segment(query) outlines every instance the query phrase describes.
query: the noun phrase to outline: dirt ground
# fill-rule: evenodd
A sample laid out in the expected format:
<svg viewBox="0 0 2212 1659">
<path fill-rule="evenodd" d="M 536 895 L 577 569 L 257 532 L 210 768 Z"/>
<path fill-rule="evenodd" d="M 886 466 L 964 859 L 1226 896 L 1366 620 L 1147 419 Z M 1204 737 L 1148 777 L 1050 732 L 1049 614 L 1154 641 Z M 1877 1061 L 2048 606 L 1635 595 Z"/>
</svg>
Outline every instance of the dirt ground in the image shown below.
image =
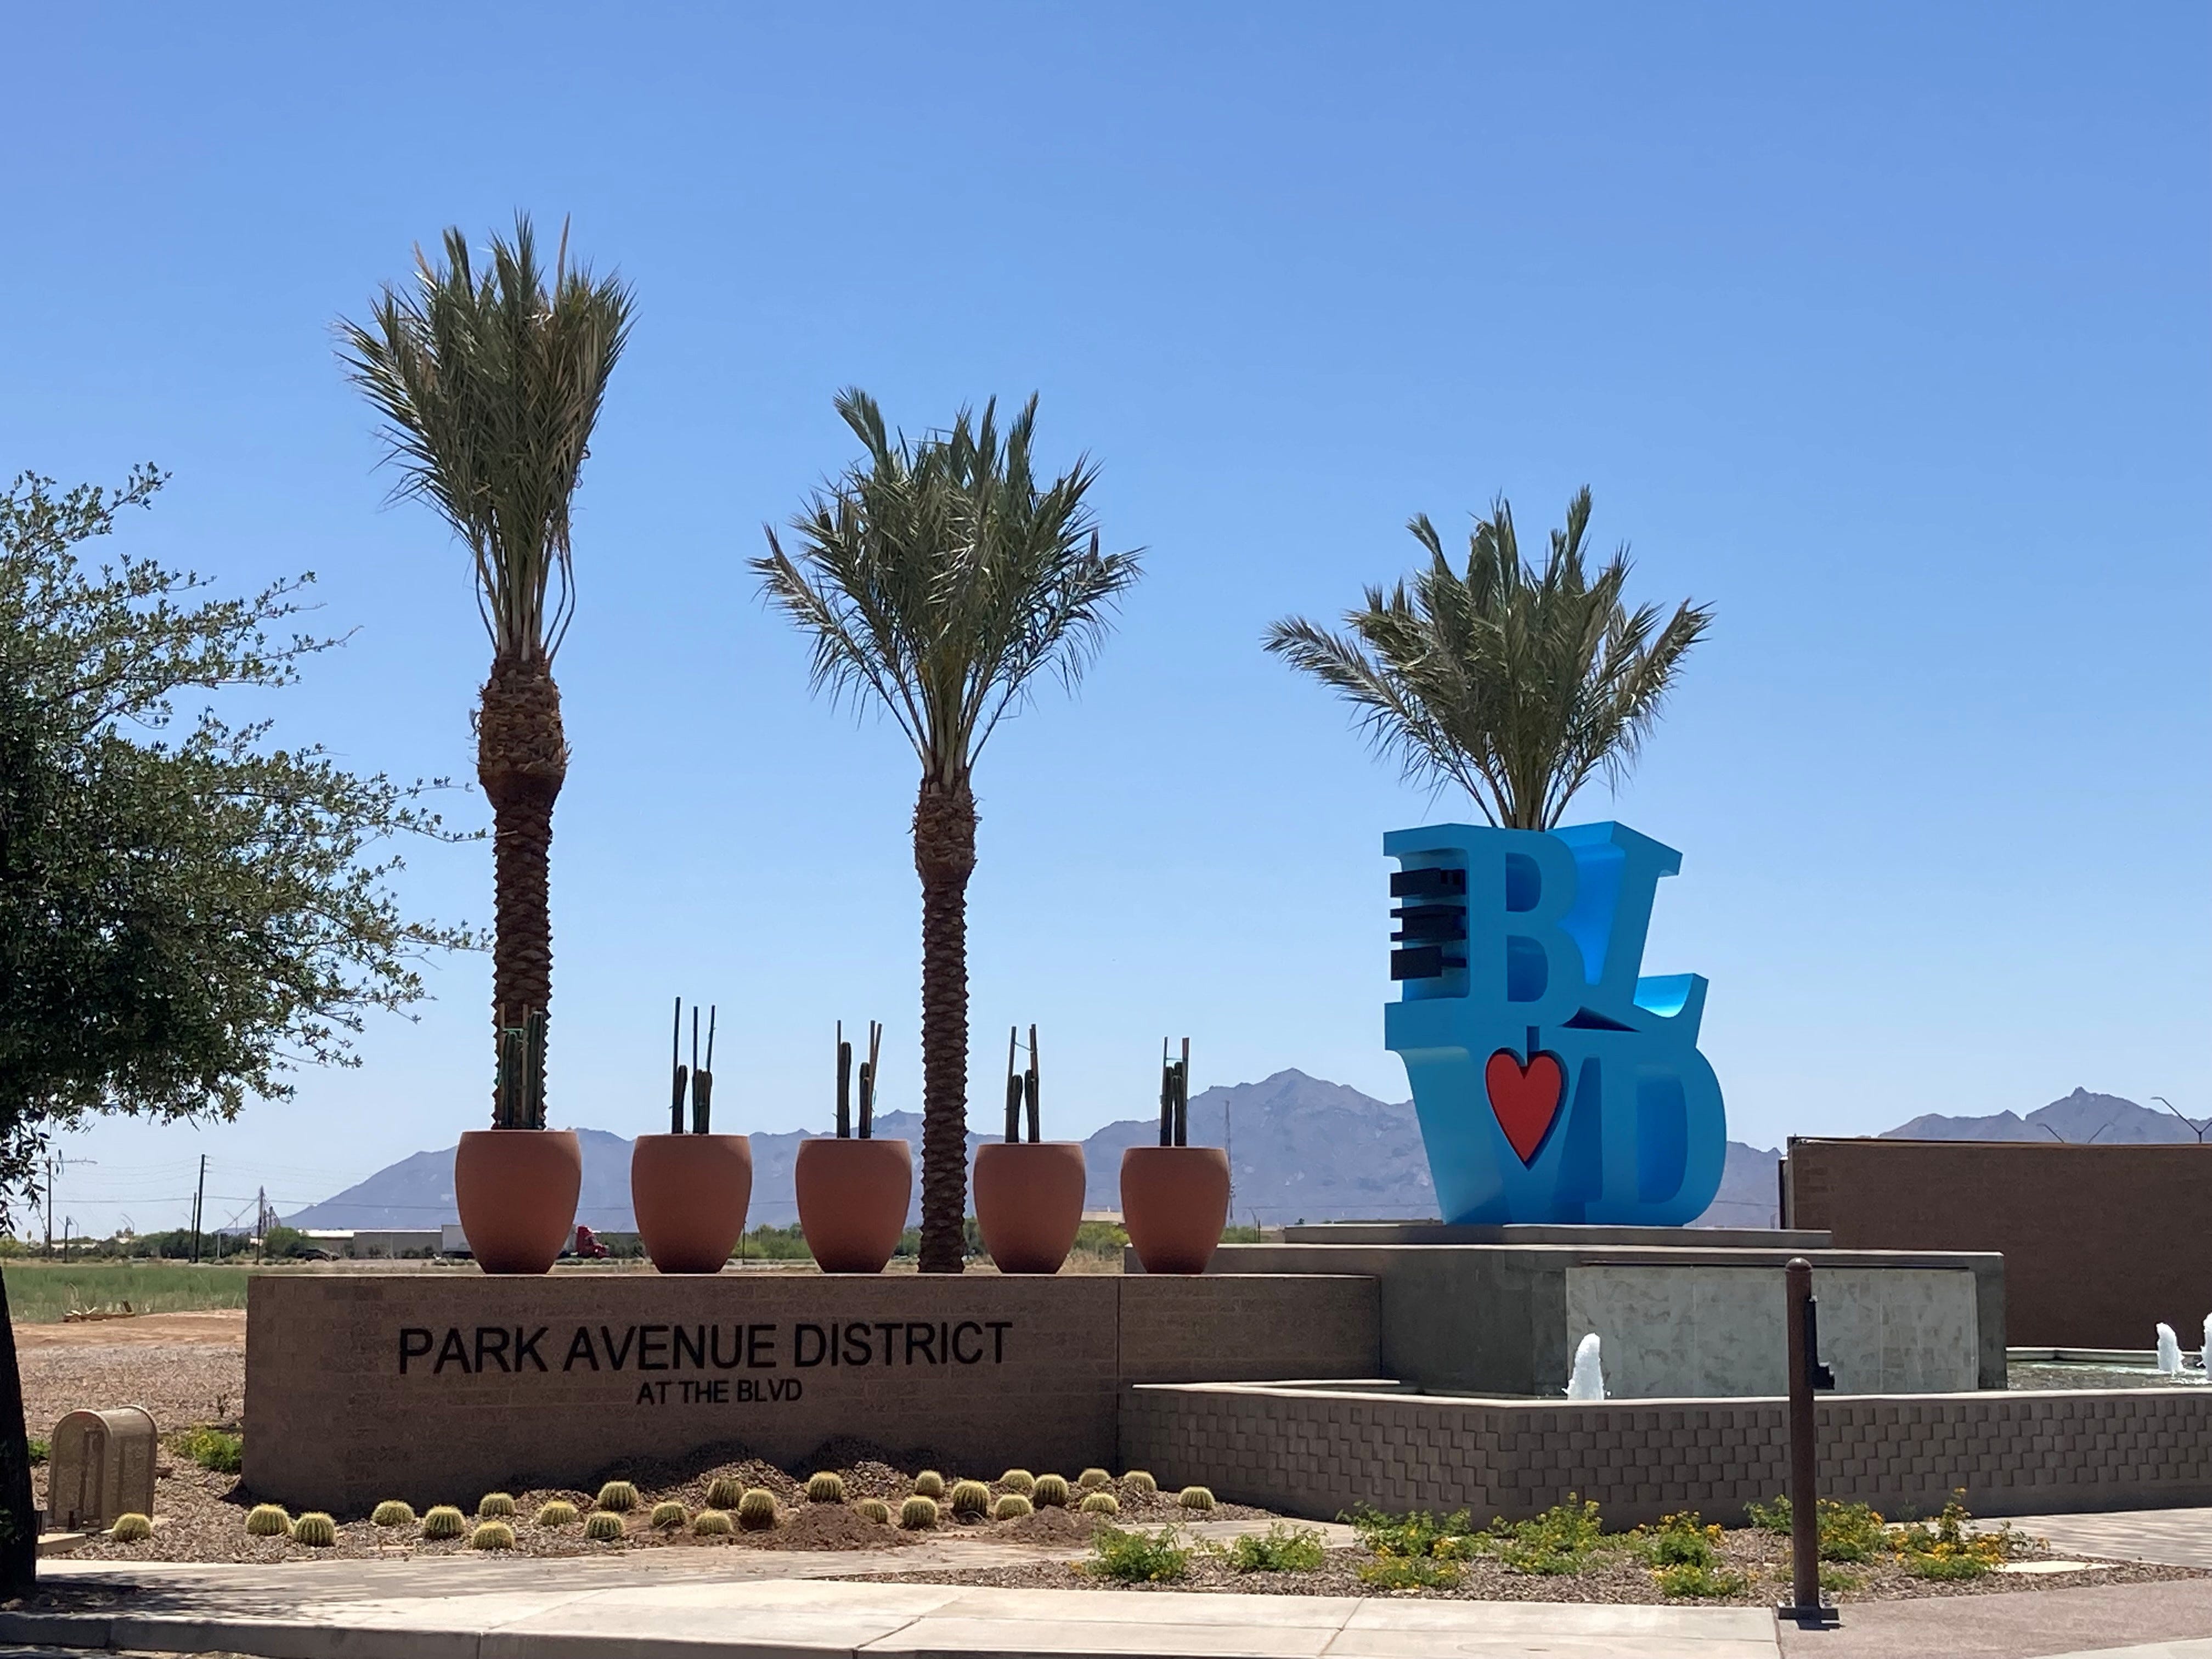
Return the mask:
<svg viewBox="0 0 2212 1659">
<path fill-rule="evenodd" d="M 237 1425 L 245 1408 L 245 1315 L 242 1310 L 151 1315 L 106 1321 L 20 1326 L 15 1333 L 29 1433 L 48 1438 L 59 1419 L 71 1410 L 137 1406 L 149 1411 L 161 1433 L 202 1425 Z"/>
</svg>

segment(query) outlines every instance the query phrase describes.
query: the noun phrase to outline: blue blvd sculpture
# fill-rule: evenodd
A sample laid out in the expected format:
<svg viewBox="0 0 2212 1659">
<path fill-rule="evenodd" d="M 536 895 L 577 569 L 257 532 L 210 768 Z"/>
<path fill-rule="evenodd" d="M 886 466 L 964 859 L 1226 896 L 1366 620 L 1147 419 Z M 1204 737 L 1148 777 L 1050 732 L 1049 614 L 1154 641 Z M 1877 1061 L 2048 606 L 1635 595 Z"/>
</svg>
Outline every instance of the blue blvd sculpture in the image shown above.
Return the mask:
<svg viewBox="0 0 2212 1659">
<path fill-rule="evenodd" d="M 1404 987 L 1401 1000 L 1385 1006 L 1386 1045 L 1405 1061 L 1443 1220 L 1456 1224 L 1686 1224 L 1705 1211 L 1718 1188 L 1725 1152 L 1725 1119 L 1717 1078 L 1696 1046 L 1707 985 L 1698 975 L 1639 976 L 1657 881 L 1680 870 L 1678 852 L 1609 821 L 1541 832 L 1445 823 L 1388 833 L 1383 851 L 1397 860 L 1392 977 Z"/>
</svg>

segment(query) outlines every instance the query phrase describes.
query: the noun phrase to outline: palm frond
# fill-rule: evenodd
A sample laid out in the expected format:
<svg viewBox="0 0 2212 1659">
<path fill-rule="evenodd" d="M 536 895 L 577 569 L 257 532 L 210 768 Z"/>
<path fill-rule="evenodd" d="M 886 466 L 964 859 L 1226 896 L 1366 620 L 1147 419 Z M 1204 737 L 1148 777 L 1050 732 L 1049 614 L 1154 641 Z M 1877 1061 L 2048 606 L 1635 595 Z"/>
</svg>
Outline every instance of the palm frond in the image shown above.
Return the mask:
<svg viewBox="0 0 2212 1659">
<path fill-rule="evenodd" d="M 995 402 L 958 412 L 950 428 L 915 440 L 890 434 L 875 402 L 856 388 L 840 393 L 837 409 L 862 446 L 865 456 L 813 495 L 789 524 L 793 551 L 769 528 L 769 554 L 750 562 L 767 599 L 811 637 L 813 682 L 835 696 L 879 699 L 914 746 L 927 776 L 946 783 L 965 777 L 1000 720 L 1026 696 L 1039 672 L 1052 672 L 1072 690 L 1109 628 L 1117 597 L 1140 574 L 1139 551 L 1104 554 L 1087 497 L 1097 470 L 1085 457 L 1048 484 L 1040 485 L 1033 460 L 1035 397 L 1001 428 Z"/>
<path fill-rule="evenodd" d="M 411 286 L 383 288 L 363 325 L 341 319 L 342 362 L 382 420 L 387 460 L 400 473 L 393 494 L 428 501 L 471 550 L 483 618 L 501 659 L 551 661 L 574 610 L 570 507 L 611 374 L 627 342 L 635 308 L 630 290 L 614 276 L 601 279 L 568 261 L 566 226 L 551 272 L 541 264 L 532 222 L 519 215 L 511 240 L 495 236 L 481 266 L 459 228 L 445 232 L 442 264 L 435 265 L 418 249 Z"/>
<path fill-rule="evenodd" d="M 1388 594 L 1371 587 L 1340 636 L 1296 617 L 1276 623 L 1265 635 L 1266 648 L 1340 693 L 1355 706 L 1357 724 L 1380 753 L 1396 760 L 1408 780 L 1459 785 L 1492 824 L 1542 830 L 1558 824 L 1577 792 L 1600 771 L 1616 780 L 1632 766 L 1687 653 L 1710 626 L 1711 610 L 1684 603 L 1664 622 L 1653 605 L 1630 611 L 1621 599 L 1631 569 L 1624 548 L 1591 573 L 1584 552 L 1591 498 L 1586 488 L 1577 495 L 1540 570 L 1522 559 L 1510 506 L 1501 496 L 1471 532 L 1464 573 L 1453 569 L 1432 523 L 1418 514 L 1407 527 L 1429 556 L 1425 567 Z"/>
</svg>

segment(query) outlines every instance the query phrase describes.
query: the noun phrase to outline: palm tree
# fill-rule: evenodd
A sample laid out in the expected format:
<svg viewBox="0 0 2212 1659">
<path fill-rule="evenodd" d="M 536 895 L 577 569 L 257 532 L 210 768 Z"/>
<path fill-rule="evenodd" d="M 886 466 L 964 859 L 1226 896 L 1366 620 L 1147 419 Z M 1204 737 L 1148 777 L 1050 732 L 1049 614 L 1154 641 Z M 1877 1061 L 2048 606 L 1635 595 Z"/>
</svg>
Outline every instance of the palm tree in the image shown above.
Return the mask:
<svg viewBox="0 0 2212 1659">
<path fill-rule="evenodd" d="M 977 419 L 963 408 L 950 428 L 913 441 L 889 434 L 878 404 L 862 391 L 846 389 L 836 406 L 866 453 L 792 519 L 796 558 L 768 531 L 769 555 L 752 561 L 768 599 L 812 637 L 814 685 L 883 704 L 915 750 L 922 772 L 911 829 L 923 898 L 922 1031 L 924 1099 L 922 1271 L 959 1273 L 964 1251 L 968 1036 L 965 899 L 975 859 L 975 763 L 992 732 L 1042 670 L 1052 669 L 1071 691 L 1107 630 L 1115 600 L 1140 574 L 1137 551 L 1104 555 L 1086 495 L 1097 473 L 1087 459 L 1042 487 L 1031 467 L 1035 396 L 1001 433 L 992 402 Z"/>
<path fill-rule="evenodd" d="M 1425 514 L 1407 525 L 1430 555 L 1429 566 L 1389 592 L 1370 586 L 1363 608 L 1346 613 L 1347 638 L 1294 617 L 1274 623 L 1266 636 L 1266 648 L 1336 690 L 1363 711 L 1359 722 L 1381 753 L 1396 756 L 1407 779 L 1463 787 L 1492 825 L 1541 830 L 1558 825 L 1571 799 L 1595 771 L 1616 779 L 1632 765 L 1687 653 L 1710 625 L 1711 611 L 1684 602 L 1662 624 L 1658 606 L 1627 610 L 1620 595 L 1630 570 L 1625 545 L 1590 575 L 1583 544 L 1592 501 L 1586 487 L 1570 502 L 1565 529 L 1552 532 L 1550 554 L 1540 572 L 1522 561 L 1509 504 L 1501 496 L 1473 530 L 1464 578 L 1447 561 L 1438 533 Z"/>
<path fill-rule="evenodd" d="M 512 1060 L 517 1029 L 528 1029 L 538 1063 L 550 997 L 551 951 L 548 872 L 553 809 L 569 758 L 552 665 L 572 614 L 571 505 L 608 380 L 628 338 L 634 301 L 627 286 L 568 263 L 566 224 L 551 273 L 541 267 L 531 222 L 519 215 L 512 241 L 493 238 L 488 265 L 479 270 L 459 228 L 445 232 L 443 268 L 434 268 L 419 250 L 410 289 L 382 289 L 366 326 L 340 322 L 347 374 L 383 418 L 388 459 L 402 474 L 393 494 L 428 500 L 469 548 L 494 658 L 476 716 L 479 778 L 495 814 L 494 1007 L 500 1054 Z M 519 1098 L 504 1091 L 495 1116 L 503 1127 L 544 1127 L 543 1063 L 526 1066 L 532 1085 Z"/>
</svg>

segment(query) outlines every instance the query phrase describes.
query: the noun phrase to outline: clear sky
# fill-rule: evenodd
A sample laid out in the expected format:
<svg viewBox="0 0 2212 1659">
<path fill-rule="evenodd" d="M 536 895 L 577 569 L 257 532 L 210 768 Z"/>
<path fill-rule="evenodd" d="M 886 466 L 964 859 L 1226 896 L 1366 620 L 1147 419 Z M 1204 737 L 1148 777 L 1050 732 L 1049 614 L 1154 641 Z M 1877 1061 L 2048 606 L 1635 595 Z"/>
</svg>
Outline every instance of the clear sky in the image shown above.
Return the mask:
<svg viewBox="0 0 2212 1659">
<path fill-rule="evenodd" d="M 2212 1114 L 2208 933 L 2208 387 L 2212 387 L 2212 16 L 2201 5 L 672 8 L 441 6 L 17 9 L 0 122 L 0 470 L 106 480 L 149 459 L 176 476 L 131 542 L 240 588 L 312 568 L 331 627 L 359 631 L 276 705 L 283 732 L 397 774 L 473 773 L 469 713 L 489 657 L 459 550 L 425 507 L 385 505 L 371 416 L 338 374 L 330 330 L 452 223 L 480 239 L 525 208 L 635 284 L 640 313 L 578 500 L 579 617 L 558 665 L 574 758 L 557 816 L 552 1119 L 635 1133 L 660 1121 L 670 998 L 719 1002 L 718 1114 L 748 1129 L 827 1125 L 832 1021 L 886 1021 L 885 1106 L 916 1103 L 919 902 L 906 834 L 917 769 L 894 730 L 810 697 L 801 641 L 762 608 L 744 562 L 852 448 L 830 398 L 858 383 L 909 428 L 943 422 L 962 401 L 1040 392 L 1046 458 L 1095 457 L 1107 540 L 1147 548 L 1147 574 L 1078 701 L 1048 690 L 986 750 L 970 945 L 978 1122 L 990 1119 L 1008 1022 L 1041 1025 L 1049 1130 L 1069 1137 L 1150 1109 L 1162 1036 L 1194 1037 L 1197 1088 L 1297 1067 L 1395 1100 L 1406 1082 L 1383 1048 L 1386 829 L 1468 813 L 1396 783 L 1328 697 L 1261 653 L 1262 628 L 1287 611 L 1330 617 L 1412 565 L 1417 510 L 1455 536 L 1501 490 L 1534 539 L 1587 482 L 1599 540 L 1632 544 L 1638 597 L 1709 602 L 1718 618 L 1632 781 L 1579 802 L 1681 848 L 1683 874 L 1663 885 L 1646 969 L 1711 979 L 1706 1040 L 1739 1137 L 1874 1131 L 1923 1111 L 2027 1110 L 2080 1085 Z M 81 1226 L 173 1224 L 201 1152 L 224 1221 L 262 1185 L 289 1206 L 478 1124 L 487 1109 L 486 958 L 445 964 L 419 1023 L 376 1023 L 358 1071 L 304 1078 L 299 1100 L 214 1130 L 110 1126 L 72 1139 L 58 1206 Z M 489 920 L 489 852 L 420 848 L 404 891 L 441 919 Z"/>
</svg>

